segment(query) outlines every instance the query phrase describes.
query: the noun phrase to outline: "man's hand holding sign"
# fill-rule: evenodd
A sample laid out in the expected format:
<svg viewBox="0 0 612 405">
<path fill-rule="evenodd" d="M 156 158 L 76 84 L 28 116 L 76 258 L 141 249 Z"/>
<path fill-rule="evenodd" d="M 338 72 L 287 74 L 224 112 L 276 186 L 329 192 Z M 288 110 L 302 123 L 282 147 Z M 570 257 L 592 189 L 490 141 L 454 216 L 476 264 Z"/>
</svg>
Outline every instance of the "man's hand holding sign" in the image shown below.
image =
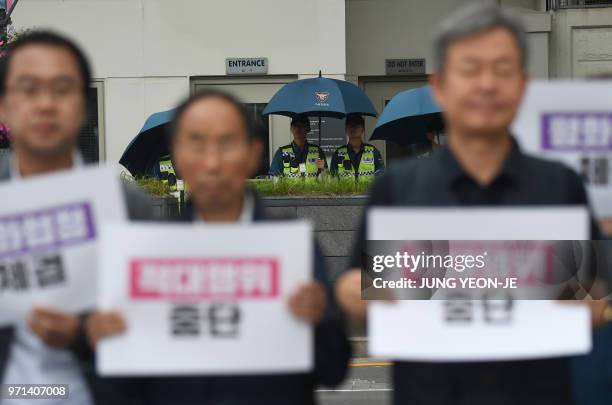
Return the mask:
<svg viewBox="0 0 612 405">
<path fill-rule="evenodd" d="M 323 316 L 327 302 L 325 290 L 323 286 L 317 282 L 310 282 L 298 286 L 297 290 L 290 295 L 288 302 L 289 308 L 295 316 L 302 319 L 307 322 L 315 324 L 319 322 Z"/>
<path fill-rule="evenodd" d="M 32 312 L 28 321 L 30 328 L 39 338 L 49 346 L 57 348 L 64 348 L 70 346 L 75 340 L 82 327 L 79 317 L 63 312 L 45 308 L 35 307 Z"/>
</svg>

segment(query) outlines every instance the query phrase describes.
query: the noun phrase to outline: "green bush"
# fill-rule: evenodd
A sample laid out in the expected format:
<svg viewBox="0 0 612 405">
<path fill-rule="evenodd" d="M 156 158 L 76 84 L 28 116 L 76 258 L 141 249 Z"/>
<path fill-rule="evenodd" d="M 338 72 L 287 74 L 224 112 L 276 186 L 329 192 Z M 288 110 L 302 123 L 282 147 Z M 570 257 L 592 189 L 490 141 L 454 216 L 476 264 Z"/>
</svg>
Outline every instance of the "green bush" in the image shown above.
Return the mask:
<svg viewBox="0 0 612 405">
<path fill-rule="evenodd" d="M 330 176 L 326 176 L 317 180 L 316 182 L 296 181 L 292 181 L 282 178 L 276 180 L 268 179 L 258 180 L 260 179 L 249 180 L 248 184 L 262 196 L 326 196 L 351 195 L 362 195 L 366 194 L 371 183 L 363 182 L 350 182 L 340 181 L 336 178 Z M 134 181 L 142 188 L 151 195 L 159 197 L 170 195 L 171 191 L 169 185 L 156 178 L 146 177 L 130 178 L 125 181 Z"/>
<path fill-rule="evenodd" d="M 282 178 L 278 178 L 276 181 L 268 179 L 264 180 L 250 180 L 249 184 L 263 196 L 325 196 L 348 195 L 361 195 L 366 194 L 370 186 L 370 182 L 354 182 L 340 181 L 336 178 L 330 176 L 326 176 L 315 182 L 297 181 L 293 181 Z"/>
<path fill-rule="evenodd" d="M 170 187 L 167 182 L 163 182 L 157 178 L 147 177 L 139 177 L 131 180 L 137 183 L 140 187 L 150 194 L 157 197 L 161 197 L 170 195 L 171 191 Z"/>
</svg>

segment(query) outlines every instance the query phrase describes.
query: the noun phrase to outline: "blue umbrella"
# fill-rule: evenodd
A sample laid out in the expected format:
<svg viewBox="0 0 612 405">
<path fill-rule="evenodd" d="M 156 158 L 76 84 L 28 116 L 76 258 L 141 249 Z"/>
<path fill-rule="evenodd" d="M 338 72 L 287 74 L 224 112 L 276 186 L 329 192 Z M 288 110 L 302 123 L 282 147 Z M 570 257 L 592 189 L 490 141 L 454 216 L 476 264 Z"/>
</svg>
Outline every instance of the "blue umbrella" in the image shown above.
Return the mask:
<svg viewBox="0 0 612 405">
<path fill-rule="evenodd" d="M 149 130 L 168 123 L 173 119 L 175 112 L 174 108 L 170 110 L 155 113 L 148 117 L 139 133 L 142 133 Z"/>
<path fill-rule="evenodd" d="M 160 157 L 170 154 L 166 138 L 167 124 L 173 119 L 175 110 L 169 110 L 152 114 L 145 122 L 142 128 L 136 136 L 130 143 L 125 150 L 119 162 L 121 164 L 128 169 L 133 176 L 143 176 L 151 173 L 153 167 L 158 164 Z"/>
<path fill-rule="evenodd" d="M 349 82 L 335 79 L 323 78 L 319 71 L 319 77 L 294 81 L 283 86 L 272 98 L 264 110 L 263 115 L 275 114 L 293 117 L 297 115 L 318 116 L 320 129 L 321 117 L 327 117 L 342 118 L 349 114 L 358 114 L 372 116 L 377 116 L 376 110 L 367 96 L 360 88 Z M 319 129 L 319 144 L 321 143 L 321 133 Z"/>
<path fill-rule="evenodd" d="M 432 95 L 430 85 L 418 88 L 409 90 L 400 93 L 391 99 L 383 111 L 377 123 L 370 140 L 385 140 L 392 141 L 399 144 L 409 144 L 418 143 L 426 140 L 427 133 L 431 131 L 439 131 L 443 129 L 444 125 L 442 118 L 441 109 L 435 101 Z"/>
</svg>

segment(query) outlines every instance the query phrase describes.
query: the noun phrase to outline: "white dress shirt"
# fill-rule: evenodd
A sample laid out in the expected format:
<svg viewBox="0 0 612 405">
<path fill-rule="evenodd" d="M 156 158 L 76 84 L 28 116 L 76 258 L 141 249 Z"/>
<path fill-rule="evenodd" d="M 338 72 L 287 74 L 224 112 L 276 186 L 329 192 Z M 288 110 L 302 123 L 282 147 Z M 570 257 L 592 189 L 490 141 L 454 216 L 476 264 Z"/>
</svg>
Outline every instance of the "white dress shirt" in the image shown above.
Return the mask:
<svg viewBox="0 0 612 405">
<path fill-rule="evenodd" d="M 15 334 L 10 350 L 4 378 L 2 384 L 69 384 L 69 399 L 50 400 L 0 399 L 0 405 L 94 405 L 86 382 L 81 372 L 78 361 L 68 349 L 56 349 L 48 346 L 33 333 L 27 324 L 23 323 L 15 326 Z M 21 176 L 14 155 L 11 155 L 10 168 L 12 180 L 20 180 Z M 83 165 L 83 160 L 80 154 L 75 153 L 73 160 L 75 169 Z"/>
<path fill-rule="evenodd" d="M 247 224 L 253 222 L 254 218 L 254 203 L 253 196 L 249 192 L 245 192 L 243 200 L 242 208 L 240 216 L 236 222 L 236 223 Z M 208 223 L 194 210 L 194 218 L 196 223 Z"/>
</svg>

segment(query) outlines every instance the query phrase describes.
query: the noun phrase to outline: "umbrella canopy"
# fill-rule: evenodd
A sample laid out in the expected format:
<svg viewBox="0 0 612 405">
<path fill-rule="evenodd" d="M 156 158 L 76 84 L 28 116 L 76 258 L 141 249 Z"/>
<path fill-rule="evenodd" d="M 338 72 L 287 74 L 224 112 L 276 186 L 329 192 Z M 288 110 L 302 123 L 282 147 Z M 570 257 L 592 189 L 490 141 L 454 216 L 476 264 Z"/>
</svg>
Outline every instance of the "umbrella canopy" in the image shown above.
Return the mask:
<svg viewBox="0 0 612 405">
<path fill-rule="evenodd" d="M 294 81 L 283 86 L 272 98 L 264 110 L 262 114 L 277 114 L 291 117 L 302 114 L 312 116 L 342 118 L 351 113 L 373 116 L 377 115 L 376 110 L 367 96 L 360 88 L 350 82 L 320 77 Z"/>
<path fill-rule="evenodd" d="M 409 90 L 400 93 L 393 97 L 383 111 L 378 121 L 370 139 L 373 140 L 387 140 L 404 145 L 422 142 L 427 140 L 426 134 L 431 131 L 439 131 L 443 129 L 444 125 L 442 118 L 441 109 L 434 100 L 432 95 L 430 85 L 418 88 Z"/>
<path fill-rule="evenodd" d="M 119 163 L 128 169 L 133 176 L 143 176 L 152 173 L 155 166 L 159 163 L 159 158 L 169 154 L 169 150 L 166 138 L 167 124 L 173 119 L 175 110 L 169 110 L 152 114 L 145 122 L 143 127 L 127 147 L 122 156 Z"/>
</svg>

